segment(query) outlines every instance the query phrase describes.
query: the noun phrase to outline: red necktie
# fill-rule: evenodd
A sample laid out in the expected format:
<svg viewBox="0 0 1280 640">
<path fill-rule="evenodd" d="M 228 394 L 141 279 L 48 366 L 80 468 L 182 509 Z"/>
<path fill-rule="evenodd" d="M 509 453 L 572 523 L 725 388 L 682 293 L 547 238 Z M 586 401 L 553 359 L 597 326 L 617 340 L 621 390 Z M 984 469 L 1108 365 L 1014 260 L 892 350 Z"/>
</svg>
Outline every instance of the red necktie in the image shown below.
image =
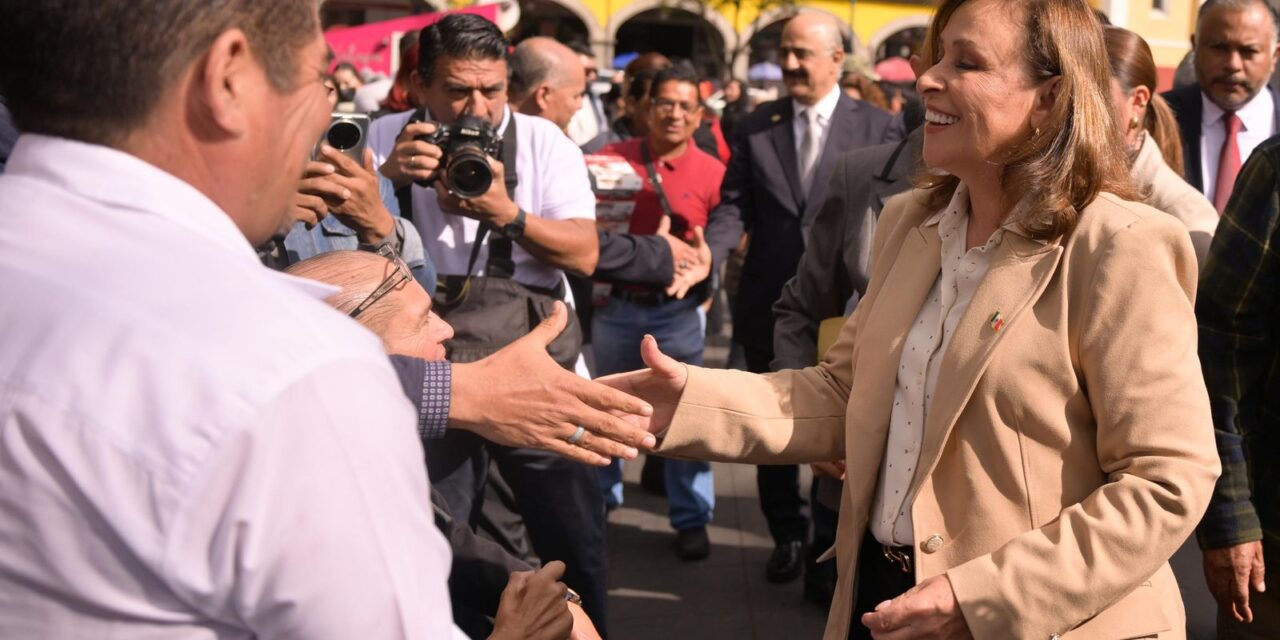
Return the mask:
<svg viewBox="0 0 1280 640">
<path fill-rule="evenodd" d="M 1217 175 L 1215 184 L 1214 205 L 1220 216 L 1225 209 L 1241 167 L 1241 156 L 1238 144 L 1238 136 L 1242 123 L 1239 117 L 1234 113 L 1229 113 L 1224 116 L 1226 134 L 1219 158 Z"/>
</svg>

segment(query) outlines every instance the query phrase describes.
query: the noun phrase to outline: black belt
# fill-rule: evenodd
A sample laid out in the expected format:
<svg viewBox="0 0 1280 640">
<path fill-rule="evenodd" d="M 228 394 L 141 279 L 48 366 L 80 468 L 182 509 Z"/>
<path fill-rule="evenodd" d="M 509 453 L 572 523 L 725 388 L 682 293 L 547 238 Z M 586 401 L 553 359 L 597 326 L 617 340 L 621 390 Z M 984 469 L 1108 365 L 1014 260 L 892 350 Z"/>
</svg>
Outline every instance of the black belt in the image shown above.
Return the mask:
<svg viewBox="0 0 1280 640">
<path fill-rule="evenodd" d="M 650 290 L 630 290 L 615 286 L 610 290 L 610 296 L 638 306 L 659 306 L 668 302 L 676 300 L 662 291 Z"/>
</svg>

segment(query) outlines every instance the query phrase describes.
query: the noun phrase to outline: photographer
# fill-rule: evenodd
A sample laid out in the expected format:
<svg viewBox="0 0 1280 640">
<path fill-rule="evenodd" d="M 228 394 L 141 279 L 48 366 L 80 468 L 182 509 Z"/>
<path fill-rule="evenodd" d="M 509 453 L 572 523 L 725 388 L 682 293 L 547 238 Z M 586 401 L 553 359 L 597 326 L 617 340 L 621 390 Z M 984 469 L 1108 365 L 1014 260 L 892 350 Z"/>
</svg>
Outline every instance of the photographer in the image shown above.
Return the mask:
<svg viewBox="0 0 1280 640">
<path fill-rule="evenodd" d="M 435 306 L 455 330 L 449 359 L 463 363 L 484 358 L 529 331 L 565 294 L 563 269 L 583 274 L 593 272 L 598 252 L 594 221 L 595 203 L 581 154 L 553 123 L 513 112 L 507 108 L 507 42 L 494 24 L 474 15 L 451 15 L 421 32 L 419 66 L 411 81 L 425 108 L 383 117 L 371 125 L 370 140 L 380 172 L 397 187 L 401 213 L 415 225 L 441 275 Z M 591 619 L 603 630 L 606 592 L 603 505 L 591 468 L 546 452 L 489 445 L 471 434 L 451 433 L 427 453 L 432 482 L 445 497 L 453 513 L 476 514 L 491 457 L 512 489 L 535 551 L 543 561 L 563 560 L 567 567 L 565 582 L 581 593 Z M 571 368 L 580 350 L 581 330 L 571 316 L 569 328 L 548 348 L 562 366 Z"/>
</svg>

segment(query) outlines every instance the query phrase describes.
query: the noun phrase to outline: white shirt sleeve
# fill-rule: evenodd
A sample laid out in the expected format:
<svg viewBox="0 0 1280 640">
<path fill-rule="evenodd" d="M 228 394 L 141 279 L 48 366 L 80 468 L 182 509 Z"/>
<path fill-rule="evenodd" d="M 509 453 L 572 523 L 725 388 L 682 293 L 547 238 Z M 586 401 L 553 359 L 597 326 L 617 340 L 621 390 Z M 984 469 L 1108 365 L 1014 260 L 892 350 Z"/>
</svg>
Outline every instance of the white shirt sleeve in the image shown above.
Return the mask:
<svg viewBox="0 0 1280 640">
<path fill-rule="evenodd" d="M 446 541 L 434 525 L 422 448 L 416 437 L 414 411 L 401 393 L 390 367 L 369 360 L 327 365 L 289 387 L 210 454 L 205 467 L 186 491 L 164 545 L 164 557 L 175 594 L 215 619 L 240 621 L 259 637 L 279 639 L 430 639 L 452 637 L 453 626 L 447 586 L 450 558 Z"/>
<path fill-rule="evenodd" d="M 590 180 L 582 152 L 561 132 L 552 125 L 552 135 L 543 135 L 539 146 L 542 151 L 541 164 L 543 175 L 539 185 L 542 191 L 539 210 L 534 213 L 547 220 L 563 220 L 579 218 L 595 219 L 596 200 L 591 188 Z"/>
</svg>

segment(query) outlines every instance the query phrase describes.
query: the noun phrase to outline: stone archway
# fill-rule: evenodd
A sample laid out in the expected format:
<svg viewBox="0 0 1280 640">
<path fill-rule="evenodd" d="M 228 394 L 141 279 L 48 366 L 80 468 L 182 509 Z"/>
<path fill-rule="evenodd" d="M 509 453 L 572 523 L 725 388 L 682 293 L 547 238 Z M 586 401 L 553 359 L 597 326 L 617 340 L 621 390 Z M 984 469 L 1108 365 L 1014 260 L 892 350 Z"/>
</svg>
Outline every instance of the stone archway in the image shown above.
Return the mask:
<svg viewBox="0 0 1280 640">
<path fill-rule="evenodd" d="M 581 0 L 520 0 L 521 16 L 520 23 L 511 35 L 513 41 L 537 35 L 546 35 L 566 39 L 560 32 L 573 32 L 595 49 L 606 40 L 605 31 L 594 12 Z M 553 32 L 547 33 L 549 24 Z M 561 25 L 556 23 L 561 21 L 567 24 Z"/>
<path fill-rule="evenodd" d="M 619 33 L 625 25 L 646 21 L 652 16 L 659 15 L 680 17 L 685 26 L 693 26 L 699 23 L 709 30 L 713 37 L 706 47 L 715 49 L 704 53 L 717 56 L 715 66 L 718 75 L 723 71 L 736 35 L 735 31 L 723 15 L 706 4 L 692 0 L 637 0 L 616 11 L 611 17 L 605 31 L 610 48 L 602 60 L 612 61 L 615 55 L 622 52 L 617 49 Z M 649 50 L 662 51 L 663 47 L 649 47 Z M 667 41 L 661 41 L 661 45 L 672 45 Z"/>
<path fill-rule="evenodd" d="M 922 15 L 901 18 L 890 22 L 880 29 L 868 42 L 868 54 L 873 63 L 881 60 L 880 47 L 896 36 L 903 35 L 914 30 L 922 30 L 915 33 L 922 33 L 928 29 L 931 17 Z M 888 55 L 897 55 L 899 52 L 888 52 Z"/>
</svg>

